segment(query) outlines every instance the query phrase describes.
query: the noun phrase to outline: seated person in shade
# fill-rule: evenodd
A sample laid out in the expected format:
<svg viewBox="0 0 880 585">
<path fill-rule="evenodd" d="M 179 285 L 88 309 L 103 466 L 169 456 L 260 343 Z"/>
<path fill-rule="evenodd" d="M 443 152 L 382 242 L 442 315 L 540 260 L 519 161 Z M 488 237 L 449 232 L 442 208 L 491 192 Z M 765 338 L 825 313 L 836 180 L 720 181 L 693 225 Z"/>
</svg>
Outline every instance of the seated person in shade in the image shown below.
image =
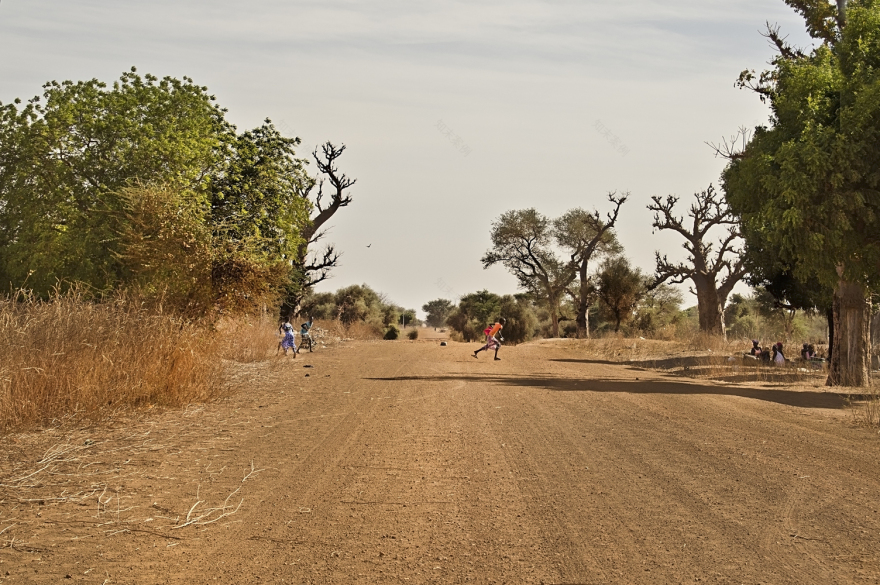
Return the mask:
<svg viewBox="0 0 880 585">
<path fill-rule="evenodd" d="M 782 342 L 777 342 L 772 348 L 772 362 L 776 365 L 781 365 L 785 363 L 785 358 L 783 350 L 783 346 Z"/>
<path fill-rule="evenodd" d="M 749 355 L 755 356 L 759 356 L 762 352 L 759 342 L 759 340 L 753 339 L 752 342 L 752 347 L 750 350 Z"/>
<path fill-rule="evenodd" d="M 802 345 L 801 355 L 802 359 L 806 361 L 810 360 L 814 357 L 815 353 L 811 346 L 807 342 Z"/>
</svg>

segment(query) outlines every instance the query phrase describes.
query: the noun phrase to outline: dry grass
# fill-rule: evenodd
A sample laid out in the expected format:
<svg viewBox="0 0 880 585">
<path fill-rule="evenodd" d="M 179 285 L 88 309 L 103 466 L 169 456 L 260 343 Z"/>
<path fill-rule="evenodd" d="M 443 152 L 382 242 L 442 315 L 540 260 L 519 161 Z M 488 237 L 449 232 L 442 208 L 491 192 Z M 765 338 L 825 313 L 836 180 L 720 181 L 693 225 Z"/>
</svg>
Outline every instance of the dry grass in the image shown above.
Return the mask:
<svg viewBox="0 0 880 585">
<path fill-rule="evenodd" d="M 50 426 L 73 420 L 97 420 L 121 409 L 160 406 L 178 407 L 217 398 L 234 385 L 226 377 L 225 361 L 253 364 L 274 355 L 278 344 L 277 323 L 267 315 L 255 318 L 223 318 L 211 327 L 162 313 L 156 304 L 121 295 L 112 301 L 92 302 L 75 291 L 42 301 L 22 292 L 12 299 L 0 300 L 0 433 L 35 425 Z M 381 339 L 381 330 L 360 322 L 345 327 L 339 321 L 315 322 L 313 337 L 318 347 L 343 339 Z"/>
<path fill-rule="evenodd" d="M 220 348 L 220 355 L 225 359 L 241 363 L 252 363 L 264 360 L 277 349 L 279 338 L 276 321 L 264 315 L 256 318 L 224 318 L 216 325 L 217 342 Z"/>
<path fill-rule="evenodd" d="M 880 390 L 875 386 L 866 389 L 864 394 L 849 396 L 847 402 L 854 420 L 857 424 L 870 427 L 875 427 L 880 426 Z"/>
<path fill-rule="evenodd" d="M 594 359 L 625 363 L 666 372 L 686 377 L 735 383 L 796 384 L 823 386 L 826 377 L 824 369 L 815 364 L 802 364 L 799 360 L 789 361 L 784 367 L 777 367 L 741 357 L 752 346 L 748 340 L 730 339 L 699 334 L 686 339 L 669 340 L 634 338 L 614 336 L 579 341 L 575 343 Z"/>
<path fill-rule="evenodd" d="M 244 361 L 265 356 L 266 336 L 262 331 L 247 337 L 248 328 L 242 324 L 225 323 L 220 336 L 203 326 L 149 310 L 133 299 L 122 297 L 102 303 L 89 302 L 75 292 L 44 301 L 22 294 L 0 303 L 0 432 L 33 425 L 50 425 L 71 419 L 98 419 L 111 412 L 130 407 L 179 406 L 216 398 L 224 390 L 221 357 Z M 234 344 L 228 339 L 231 330 L 235 338 Z"/>
<path fill-rule="evenodd" d="M 355 340 L 372 340 L 381 339 L 384 332 L 384 327 L 376 324 L 363 322 L 356 322 L 346 325 L 338 320 L 326 321 L 316 321 L 315 326 L 325 330 L 331 335 L 344 339 Z"/>
</svg>

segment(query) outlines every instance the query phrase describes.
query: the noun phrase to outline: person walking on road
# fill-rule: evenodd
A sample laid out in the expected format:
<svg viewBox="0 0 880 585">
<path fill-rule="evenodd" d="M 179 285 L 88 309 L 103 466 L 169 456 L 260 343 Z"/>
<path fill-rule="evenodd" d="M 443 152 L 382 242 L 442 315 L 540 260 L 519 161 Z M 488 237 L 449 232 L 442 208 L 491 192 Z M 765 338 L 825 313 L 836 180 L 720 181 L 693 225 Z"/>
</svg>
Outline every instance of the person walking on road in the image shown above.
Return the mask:
<svg viewBox="0 0 880 585">
<path fill-rule="evenodd" d="M 296 358 L 297 350 L 294 334 L 294 329 L 290 322 L 290 318 L 289 316 L 285 318 L 284 322 L 280 324 L 279 331 L 283 336 L 279 344 L 276 354 L 283 348 L 284 350 L 284 354 L 287 355 L 289 350 L 293 350 L 293 357 Z"/>
<path fill-rule="evenodd" d="M 300 334 L 301 339 L 300 344 L 300 349 L 297 350 L 297 354 L 305 345 L 308 341 L 308 346 L 309 352 L 313 352 L 313 342 L 310 331 L 313 325 L 313 317 L 309 315 L 309 320 L 301 325 Z"/>
<path fill-rule="evenodd" d="M 487 336 L 485 345 L 474 352 L 473 357 L 478 359 L 478 353 L 481 351 L 494 349 L 495 353 L 494 360 L 501 361 L 498 357 L 498 352 L 501 346 L 499 339 L 503 342 L 503 337 L 499 334 L 506 322 L 505 318 L 500 318 L 494 325 L 484 331 Z"/>
</svg>

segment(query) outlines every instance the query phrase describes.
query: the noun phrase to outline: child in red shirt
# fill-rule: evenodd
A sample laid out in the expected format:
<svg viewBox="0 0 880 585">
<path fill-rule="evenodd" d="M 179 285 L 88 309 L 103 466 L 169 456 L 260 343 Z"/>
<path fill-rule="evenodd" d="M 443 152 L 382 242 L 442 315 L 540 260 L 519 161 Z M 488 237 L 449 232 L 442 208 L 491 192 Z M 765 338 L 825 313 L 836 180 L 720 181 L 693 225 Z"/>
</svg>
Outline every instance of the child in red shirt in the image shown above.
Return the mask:
<svg viewBox="0 0 880 585">
<path fill-rule="evenodd" d="M 500 344 L 499 339 L 503 341 L 503 337 L 499 334 L 501 330 L 506 322 L 505 318 L 500 318 L 491 328 L 487 328 L 484 332 L 486 335 L 486 344 L 482 347 L 474 352 L 473 357 L 478 358 L 478 352 L 485 350 L 494 349 L 495 353 L 494 359 L 500 361 L 498 357 L 498 352 L 500 348 Z"/>
</svg>

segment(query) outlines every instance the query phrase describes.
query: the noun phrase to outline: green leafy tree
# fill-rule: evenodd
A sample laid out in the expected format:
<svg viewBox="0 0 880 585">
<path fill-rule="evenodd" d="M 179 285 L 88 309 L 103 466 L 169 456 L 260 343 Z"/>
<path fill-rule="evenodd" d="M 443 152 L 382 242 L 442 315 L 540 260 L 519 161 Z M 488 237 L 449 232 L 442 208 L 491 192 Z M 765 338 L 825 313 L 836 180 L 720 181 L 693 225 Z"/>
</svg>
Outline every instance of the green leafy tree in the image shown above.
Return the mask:
<svg viewBox="0 0 880 585">
<path fill-rule="evenodd" d="M 354 285 L 340 289 L 335 294 L 336 318 L 347 326 L 357 321 L 380 323 L 384 325 L 389 325 L 397 321 L 396 310 L 391 317 L 386 308 L 392 308 L 387 305 L 381 295 L 365 284 L 363 285 Z"/>
<path fill-rule="evenodd" d="M 500 315 L 502 304 L 502 297 L 486 290 L 482 290 L 462 297 L 458 306 L 447 319 L 447 324 L 461 335 L 465 341 L 474 341 L 482 338 L 483 331 L 490 322 L 494 322 Z"/>
<path fill-rule="evenodd" d="M 868 326 L 870 318 L 869 291 L 877 289 L 880 275 L 880 111 L 880 4 L 875 0 L 830 3 L 824 0 L 786 1 L 803 16 L 809 32 L 820 44 L 808 52 L 789 46 L 773 27 L 767 33 L 779 51 L 769 70 L 759 74 L 747 70 L 740 75 L 739 86 L 755 91 L 773 110 L 769 125 L 757 127 L 743 150 L 726 152 L 730 162 L 723 176 L 728 202 L 741 219 L 747 242 L 760 241 L 759 247 L 775 250 L 781 262 L 803 283 L 814 276 L 822 286 L 833 288 L 834 346 L 828 384 L 856 386 L 870 385 Z"/>
<path fill-rule="evenodd" d="M 597 295 L 604 308 L 611 314 L 615 333 L 619 332 L 622 325 L 632 319 L 636 308 L 646 292 L 646 279 L 638 268 L 633 268 L 624 256 L 616 256 L 607 259 L 603 262 L 596 277 Z"/>
<path fill-rule="evenodd" d="M 590 265 L 592 261 L 605 255 L 622 253 L 622 249 L 613 230 L 621 207 L 629 197 L 629 193 L 621 195 L 614 192 L 608 194 L 608 199 L 614 208 L 603 221 L 598 211 L 588 212 L 579 208 L 570 210 L 554 221 L 554 231 L 557 244 L 568 253 L 577 267 L 577 281 L 567 289 L 575 304 L 577 338 L 589 338 L 589 308 L 595 300 L 594 292 L 595 288 L 591 283 Z"/>
<path fill-rule="evenodd" d="M 503 214 L 493 223 L 491 232 L 492 248 L 481 258 L 484 269 L 499 263 L 506 267 L 517 279 L 520 287 L 545 302 L 550 313 L 553 338 L 559 336 L 559 319 L 560 305 L 567 289 L 577 276 L 578 262 L 574 255 L 568 259 L 560 258 L 553 247 L 555 236 L 552 221 L 533 209 L 509 211 Z"/>
<path fill-rule="evenodd" d="M 136 183 L 164 185 L 186 197 L 205 202 L 209 173 L 216 168 L 223 136 L 231 131 L 222 111 L 205 88 L 188 79 L 141 77 L 132 69 L 110 87 L 99 81 L 46 83 L 42 94 L 23 105 L 19 100 L 0 107 L 0 282 L 17 286 L 26 285 L 45 295 L 59 280 L 82 282 L 102 290 L 114 287 L 125 277 L 116 246 L 118 228 L 110 218 L 122 212 L 127 202 L 121 190 Z"/>
<path fill-rule="evenodd" d="M 213 175 L 210 186 L 211 196 L 211 221 L 216 233 L 226 239 L 237 241 L 250 240 L 256 242 L 268 253 L 290 262 L 295 260 L 303 239 L 300 231 L 310 223 L 309 216 L 311 202 L 301 197 L 301 192 L 313 182 L 304 169 L 306 161 L 296 158 L 295 147 L 300 144 L 300 138 L 285 138 L 267 119 L 262 126 L 233 136 L 229 136 L 221 165 Z"/>
<path fill-rule="evenodd" d="M 396 307 L 399 314 L 398 323 L 402 326 L 413 326 L 420 325 L 421 321 L 417 319 L 416 312 L 414 309 L 405 309 L 402 307 Z"/>
<path fill-rule="evenodd" d="M 646 290 L 645 295 L 636 306 L 633 327 L 647 334 L 655 334 L 666 328 L 677 324 L 681 316 L 681 305 L 683 301 L 682 293 L 676 288 L 663 284 L 651 289 Z"/>
<path fill-rule="evenodd" d="M 535 337 L 539 324 L 534 305 L 529 295 L 520 294 L 516 295 L 504 295 L 501 300 L 501 305 L 498 313 L 505 318 L 506 322 L 502 332 L 506 343 L 515 344 L 522 343 Z"/>
<path fill-rule="evenodd" d="M 423 305 L 422 309 L 426 314 L 426 323 L 432 327 L 441 327 L 445 325 L 447 318 L 455 306 L 450 300 L 444 299 L 436 299 Z"/>
<path fill-rule="evenodd" d="M 334 293 L 328 292 L 316 293 L 312 292 L 303 299 L 301 307 L 301 315 L 314 317 L 315 319 L 330 320 L 336 319 L 337 315 L 337 307 Z"/>
</svg>

